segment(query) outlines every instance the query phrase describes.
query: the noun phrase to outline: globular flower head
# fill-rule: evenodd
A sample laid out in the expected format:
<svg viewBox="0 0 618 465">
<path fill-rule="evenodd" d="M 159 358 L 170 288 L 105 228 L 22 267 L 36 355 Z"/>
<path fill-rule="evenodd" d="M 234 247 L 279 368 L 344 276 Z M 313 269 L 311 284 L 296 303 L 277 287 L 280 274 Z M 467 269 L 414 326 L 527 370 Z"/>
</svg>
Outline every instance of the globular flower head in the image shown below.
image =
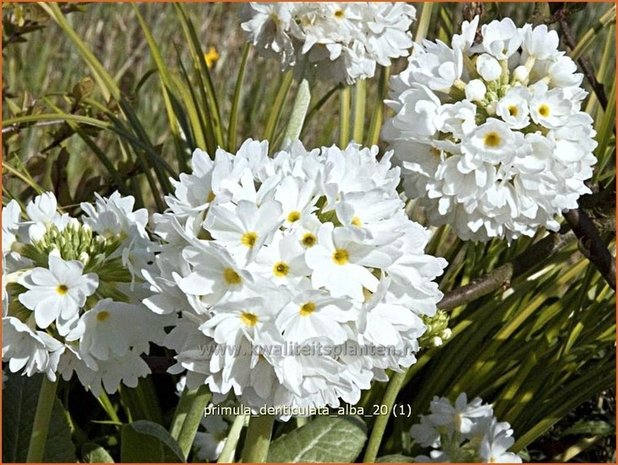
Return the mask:
<svg viewBox="0 0 618 465">
<path fill-rule="evenodd" d="M 234 393 L 243 403 L 256 408 L 264 404 L 292 407 L 338 406 L 341 401 L 358 402 L 360 390 L 369 388 L 372 379 L 387 379 L 386 369 L 398 370 L 412 364 L 425 328 L 421 316 L 434 314 L 441 295 L 433 279 L 442 273 L 446 261 L 422 253 L 430 233 L 406 217 L 403 202 L 396 191 L 400 171 L 390 165 L 390 153 L 379 159 L 377 147 L 363 148 L 353 143 L 344 149 L 332 146 L 308 151 L 297 141 L 269 158 L 267 143 L 247 140 L 234 156 L 219 148 L 212 162 L 201 149 L 193 153 L 193 174 L 181 175 L 174 194 L 166 198 L 170 209 L 157 217 L 155 231 L 165 242 L 156 260 L 158 272 L 149 271 L 148 280 L 160 299 L 151 298 L 145 303 L 157 314 L 178 310 L 181 317 L 164 342 L 177 353 L 173 374 L 187 371 L 187 385 L 193 387 L 205 382 L 218 397 Z M 199 179 L 202 185 L 210 186 L 207 199 L 187 197 L 188 187 Z"/>
<path fill-rule="evenodd" d="M 397 114 L 384 125 L 383 136 L 390 144 L 403 170 L 405 191 L 424 207 L 429 221 L 433 225 L 450 224 L 462 239 L 484 241 L 497 237 L 510 241 L 522 235 L 531 236 L 541 227 L 556 231 L 558 227 L 556 216 L 564 210 L 576 207 L 578 196 L 591 192 L 584 182 L 591 177 L 596 159 L 592 153 L 596 145 L 592 119 L 579 109 L 586 94 L 581 88 L 582 75 L 576 72 L 576 64 L 558 48 L 558 35 L 543 25 L 518 27 L 508 18 L 482 26 L 478 43 L 474 41 L 479 17 L 470 22 L 463 22 L 461 35 L 455 35 L 450 44 L 426 41 L 415 46 L 407 68 L 392 80 L 391 96 L 387 103 Z"/>
<path fill-rule="evenodd" d="M 250 3 L 243 12 L 244 20 L 241 26 L 246 33 L 248 39 L 263 55 L 279 58 L 283 69 L 296 66 L 300 72 L 314 71 L 317 77 L 350 83 L 373 76 L 377 65 L 389 66 L 392 59 L 408 55 L 408 49 L 413 45 L 409 29 L 415 17 L 415 7 L 402 3 L 274 3 L 268 4 Z"/>
</svg>

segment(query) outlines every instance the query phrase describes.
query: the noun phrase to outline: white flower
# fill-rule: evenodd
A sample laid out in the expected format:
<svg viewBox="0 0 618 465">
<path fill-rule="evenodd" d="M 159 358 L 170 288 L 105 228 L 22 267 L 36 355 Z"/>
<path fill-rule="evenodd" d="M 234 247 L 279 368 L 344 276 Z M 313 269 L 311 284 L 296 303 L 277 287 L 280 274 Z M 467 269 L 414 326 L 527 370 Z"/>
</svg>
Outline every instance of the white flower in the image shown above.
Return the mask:
<svg viewBox="0 0 618 465">
<path fill-rule="evenodd" d="M 21 252 L 4 251 L 3 274 L 4 327 L 3 354 L 12 371 L 19 371 L 28 376 L 43 372 L 53 381 L 59 373 L 66 381 L 75 373 L 82 384 L 98 396 L 103 386 L 107 392 L 115 392 L 121 383 L 135 387 L 138 378 L 151 372 L 141 356 L 149 351 L 151 343 L 161 343 L 166 335 L 164 328 L 174 320 L 176 315 L 157 315 L 140 304 L 150 296 L 149 287 L 142 280 L 140 270 L 135 268 L 153 264 L 156 247 L 146 232 L 148 217 L 145 209 L 133 211 L 134 199 L 114 193 L 108 198 L 97 196 L 95 204 L 81 204 L 82 209 L 86 214 L 81 221 L 56 211 L 57 203 L 52 193 L 45 193 L 27 204 L 23 221 L 17 204 L 13 203 L 3 214 L 5 232 L 12 234 L 10 248 Z M 7 282 L 20 284 L 5 288 Z M 24 313 L 24 307 L 33 311 Z"/>
<path fill-rule="evenodd" d="M 468 404 L 466 393 L 461 393 L 457 398 L 453 406 L 444 398 L 434 398 L 431 403 L 431 413 L 428 419 L 437 426 L 443 426 L 451 428 L 455 431 L 465 435 L 472 434 L 476 419 L 491 416 L 493 413 L 491 406 L 487 404 L 483 404 L 481 398 L 475 398 Z"/>
<path fill-rule="evenodd" d="M 149 341 L 161 341 L 165 334 L 162 330 L 161 326 L 155 323 L 153 315 L 140 306 L 121 302 L 115 302 L 110 299 L 103 299 L 81 317 L 75 329 L 67 335 L 66 340 L 71 341 L 79 340 L 80 353 L 89 355 L 99 360 L 109 360 L 111 356 L 122 357 L 131 349 L 147 353 Z M 149 338 L 144 340 L 143 335 L 149 333 Z"/>
<path fill-rule="evenodd" d="M 409 82 L 416 82 L 426 86 L 433 91 L 447 92 L 456 81 L 460 79 L 463 71 L 463 58 L 460 49 L 452 49 L 447 45 L 442 42 L 438 41 L 434 43 L 427 41 L 423 41 L 423 46 L 415 46 L 414 50 L 409 60 L 409 65 L 404 74 Z"/>
<path fill-rule="evenodd" d="M 369 389 L 372 379 L 387 380 L 387 370 L 399 370 L 414 363 L 424 326 L 419 315 L 433 314 L 442 295 L 434 281 L 446 265 L 445 261 L 422 253 L 430 234 L 407 218 L 402 200 L 395 189 L 400 182 L 398 169 L 391 166 L 389 152 L 378 160 L 378 147 L 362 148 L 353 143 L 344 149 L 332 146 L 308 151 L 297 141 L 269 158 L 267 143 L 247 140 L 234 157 L 218 149 L 213 164 L 199 173 L 201 182 L 211 186 L 216 173 L 220 173 L 215 194 L 208 205 L 193 209 L 179 207 L 178 196 L 166 199 L 171 208 L 155 218 L 155 231 L 165 241 L 153 267 L 143 272 L 151 288 L 160 297 L 148 297 L 144 303 L 156 315 L 180 316 L 165 339 L 165 345 L 177 354 L 172 374 L 185 372 L 189 389 L 205 383 L 219 399 L 232 391 L 238 400 L 255 409 L 263 405 L 309 407 L 338 406 L 341 401 L 357 403 L 362 389 Z M 357 355 L 365 345 L 388 346 L 384 354 Z M 196 174 L 186 174 L 176 185 L 176 192 L 186 191 L 182 184 L 193 184 Z M 350 4 L 345 10 L 346 21 L 353 21 L 361 7 Z M 322 33 L 334 36 L 344 32 L 334 28 Z M 366 304 L 380 286 L 380 292 L 371 305 Z"/>
<path fill-rule="evenodd" d="M 474 44 L 479 17 L 470 23 L 464 22 L 461 35 L 453 36 L 450 47 L 439 41 L 417 45 L 406 69 L 392 79 L 390 97 L 386 102 L 396 114 L 384 124 L 383 132 L 403 170 L 405 192 L 425 209 L 428 220 L 434 226 L 450 224 L 462 240 L 487 241 L 494 237 L 503 237 L 510 241 L 522 235 L 533 236 L 539 228 L 558 230 L 556 218 L 562 211 L 576 206 L 578 197 L 590 191 L 584 182 L 592 176 L 592 167 L 596 161 L 593 152 L 596 145 L 591 118 L 580 109 L 587 92 L 580 88 L 582 77 L 573 61 L 558 49 L 558 35 L 544 26 L 519 28 L 508 18 L 482 26 L 480 43 Z"/>
<path fill-rule="evenodd" d="M 207 216 L 204 228 L 220 243 L 224 245 L 235 255 L 250 260 L 254 258 L 261 248 L 271 237 L 283 221 L 281 204 L 276 201 L 267 201 L 259 206 L 247 200 L 240 200 L 237 205 L 232 204 L 214 205 L 211 210 L 211 214 Z"/>
<path fill-rule="evenodd" d="M 482 49 L 499 60 L 507 59 L 517 51 L 523 40 L 523 30 L 516 27 L 516 26 L 510 18 L 505 18 L 500 21 L 495 20 L 488 24 L 482 26 L 481 31 L 483 38 L 481 45 Z"/>
<path fill-rule="evenodd" d="M 555 57 L 558 53 L 559 38 L 557 32 L 550 29 L 549 31 L 546 25 L 540 25 L 534 28 L 528 28 L 525 33 L 522 48 L 523 54 L 522 58 L 525 62 L 530 57 L 541 60 L 545 60 Z"/>
<path fill-rule="evenodd" d="M 328 293 L 317 290 L 308 289 L 295 296 L 281 311 L 277 317 L 276 323 L 286 341 L 301 343 L 308 339 L 322 337 L 328 338 L 335 344 L 342 344 L 347 338 L 346 323 L 355 320 L 357 314 L 354 310 L 352 304 L 346 300 L 333 298 Z"/>
<path fill-rule="evenodd" d="M 297 66 L 299 72 L 308 71 L 320 78 L 352 83 L 359 79 L 371 77 L 375 74 L 376 64 L 388 67 L 393 59 L 407 55 L 413 41 L 408 30 L 416 14 L 414 6 L 398 3 L 332 3 L 249 4 L 242 13 L 243 20 L 241 27 L 246 32 L 248 40 L 266 57 L 279 57 L 282 69 Z"/>
<path fill-rule="evenodd" d="M 421 446 L 432 448 L 428 456 L 421 455 L 415 458 L 416 462 L 483 462 L 522 463 L 521 457 L 507 450 L 515 443 L 513 432 L 508 422 L 498 422 L 494 416 L 492 406 L 484 403 L 479 397 L 468 403 L 466 393 L 461 393 L 453 406 L 446 398 L 434 397 L 430 405 L 430 415 L 420 415 L 420 423 L 413 425 L 410 430 L 411 437 Z"/>
<path fill-rule="evenodd" d="M 215 415 L 209 415 L 201 420 L 201 425 L 205 428 L 205 432 L 197 431 L 193 444 L 196 459 L 203 462 L 211 462 L 216 461 L 223 450 L 227 437 L 229 426 L 227 422 L 221 416 Z"/>
<path fill-rule="evenodd" d="M 24 374 L 31 376 L 36 373 L 45 373 L 51 381 L 55 381 L 59 359 L 64 350 L 64 345 L 44 332 L 33 330 L 16 318 L 7 316 L 3 320 L 3 343 L 2 356 L 4 361 L 8 360 L 9 371 L 15 373 L 23 369 Z"/>
<path fill-rule="evenodd" d="M 250 42 L 266 55 L 275 57 L 280 56 L 283 68 L 295 65 L 296 58 L 292 36 L 302 34 L 292 16 L 293 12 L 293 4 L 279 3 L 252 3 L 250 8 L 245 13 L 246 21 L 241 24 L 242 29 L 246 32 Z"/>
<path fill-rule="evenodd" d="M 98 276 L 94 273 L 83 274 L 84 265 L 76 260 L 66 261 L 59 257 L 50 254 L 48 268 L 37 267 L 21 279 L 20 283 L 29 290 L 19 295 L 19 301 L 27 308 L 34 311 L 35 320 L 38 326 L 43 329 L 47 328 L 52 322 L 56 322 L 60 335 L 66 335 L 78 318 L 79 310 L 84 306 L 87 297 L 93 294 L 97 288 L 99 283 Z"/>
<path fill-rule="evenodd" d="M 476 69 L 478 73 L 484 81 L 494 81 L 500 78 L 502 73 L 502 69 L 498 61 L 492 56 L 488 54 L 483 54 L 477 57 L 476 64 Z"/>
<path fill-rule="evenodd" d="M 19 222 L 21 215 L 21 209 L 17 201 L 11 200 L 7 205 L 2 207 L 2 245 L 3 257 L 11 251 L 11 247 L 16 240 L 16 236 L 19 230 Z"/>
<path fill-rule="evenodd" d="M 385 267 L 391 264 L 394 260 L 391 254 L 366 244 L 349 228 L 334 228 L 331 222 L 322 225 L 318 233 L 318 244 L 307 251 L 306 258 L 308 266 L 312 271 L 311 277 L 314 288 L 326 287 L 334 297 L 347 296 L 359 301 L 364 300 L 363 287 L 373 292 L 377 289 L 378 279 L 370 272 L 369 267 Z"/>
<path fill-rule="evenodd" d="M 487 424 L 483 429 L 487 431 L 482 440 L 479 453 L 485 463 L 521 463 L 522 459 L 516 454 L 507 451 L 514 444 L 515 440 L 512 436 L 513 432 L 508 423 L 504 422 L 498 422 L 494 417 L 489 420 L 485 420 Z"/>
</svg>

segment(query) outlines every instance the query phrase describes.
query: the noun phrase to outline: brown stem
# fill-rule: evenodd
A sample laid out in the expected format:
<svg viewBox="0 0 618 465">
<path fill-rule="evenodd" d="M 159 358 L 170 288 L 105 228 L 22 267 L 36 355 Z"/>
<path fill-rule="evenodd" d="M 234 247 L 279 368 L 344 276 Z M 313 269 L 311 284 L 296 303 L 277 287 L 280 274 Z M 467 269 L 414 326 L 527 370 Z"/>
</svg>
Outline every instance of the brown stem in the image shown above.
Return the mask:
<svg viewBox="0 0 618 465">
<path fill-rule="evenodd" d="M 574 234 L 570 231 L 565 234 L 551 234 L 531 246 L 518 256 L 511 262 L 502 265 L 467 285 L 447 292 L 437 306 L 444 310 L 449 310 L 480 298 L 508 285 L 512 279 L 530 270 L 552 255 L 559 251 L 564 245 L 574 238 Z"/>
<path fill-rule="evenodd" d="M 608 283 L 612 289 L 616 290 L 616 276 L 615 259 L 610 252 L 600 236 L 594 224 L 588 216 L 581 208 L 566 211 L 564 216 L 578 239 L 580 251 L 590 262 L 594 264 L 604 278 Z"/>
</svg>

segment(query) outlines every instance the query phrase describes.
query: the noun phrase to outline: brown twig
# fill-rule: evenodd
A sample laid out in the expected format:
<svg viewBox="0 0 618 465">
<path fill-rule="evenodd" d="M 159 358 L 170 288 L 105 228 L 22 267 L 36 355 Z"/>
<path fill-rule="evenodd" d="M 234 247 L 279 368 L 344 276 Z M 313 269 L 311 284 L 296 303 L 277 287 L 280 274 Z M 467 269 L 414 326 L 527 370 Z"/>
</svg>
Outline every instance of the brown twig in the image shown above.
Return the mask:
<svg viewBox="0 0 618 465">
<path fill-rule="evenodd" d="M 564 234 L 557 233 L 548 235 L 528 248 L 511 262 L 502 265 L 465 286 L 446 292 L 443 298 L 437 305 L 439 309 L 450 310 L 458 306 L 471 302 L 508 285 L 512 279 L 529 271 L 542 262 L 544 258 L 547 258 L 559 251 L 564 245 L 574 238 L 574 233 L 570 231 Z"/>
<path fill-rule="evenodd" d="M 608 283 L 612 289 L 616 290 L 616 276 L 615 259 L 610 252 L 600 236 L 594 224 L 588 216 L 583 210 L 578 208 L 566 212 L 564 216 L 578 239 L 580 251 L 590 262 L 594 264 L 604 278 Z"/>
</svg>

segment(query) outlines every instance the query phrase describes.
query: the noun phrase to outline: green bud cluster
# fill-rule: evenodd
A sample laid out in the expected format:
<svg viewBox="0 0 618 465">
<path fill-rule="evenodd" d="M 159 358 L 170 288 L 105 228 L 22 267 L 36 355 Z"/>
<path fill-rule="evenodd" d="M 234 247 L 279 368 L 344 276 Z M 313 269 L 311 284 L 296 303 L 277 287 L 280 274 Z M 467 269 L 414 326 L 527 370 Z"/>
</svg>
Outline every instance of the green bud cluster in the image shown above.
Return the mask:
<svg viewBox="0 0 618 465">
<path fill-rule="evenodd" d="M 449 339 L 451 335 L 451 331 L 448 327 L 449 321 L 449 317 L 447 313 L 439 309 L 433 317 L 423 316 L 423 322 L 428 330 L 421 336 L 419 340 L 421 347 L 434 347 L 442 345 L 445 340 Z"/>
<path fill-rule="evenodd" d="M 122 238 L 118 237 L 106 238 L 95 233 L 86 225 L 73 223 L 68 225 L 61 231 L 54 225 L 50 226 L 40 240 L 30 244 L 17 244 L 16 248 L 21 255 L 34 261 L 37 266 L 47 267 L 49 254 L 53 251 L 58 251 L 64 260 L 79 260 L 87 266 L 92 260 L 104 258 L 112 254 L 121 244 Z"/>
</svg>

